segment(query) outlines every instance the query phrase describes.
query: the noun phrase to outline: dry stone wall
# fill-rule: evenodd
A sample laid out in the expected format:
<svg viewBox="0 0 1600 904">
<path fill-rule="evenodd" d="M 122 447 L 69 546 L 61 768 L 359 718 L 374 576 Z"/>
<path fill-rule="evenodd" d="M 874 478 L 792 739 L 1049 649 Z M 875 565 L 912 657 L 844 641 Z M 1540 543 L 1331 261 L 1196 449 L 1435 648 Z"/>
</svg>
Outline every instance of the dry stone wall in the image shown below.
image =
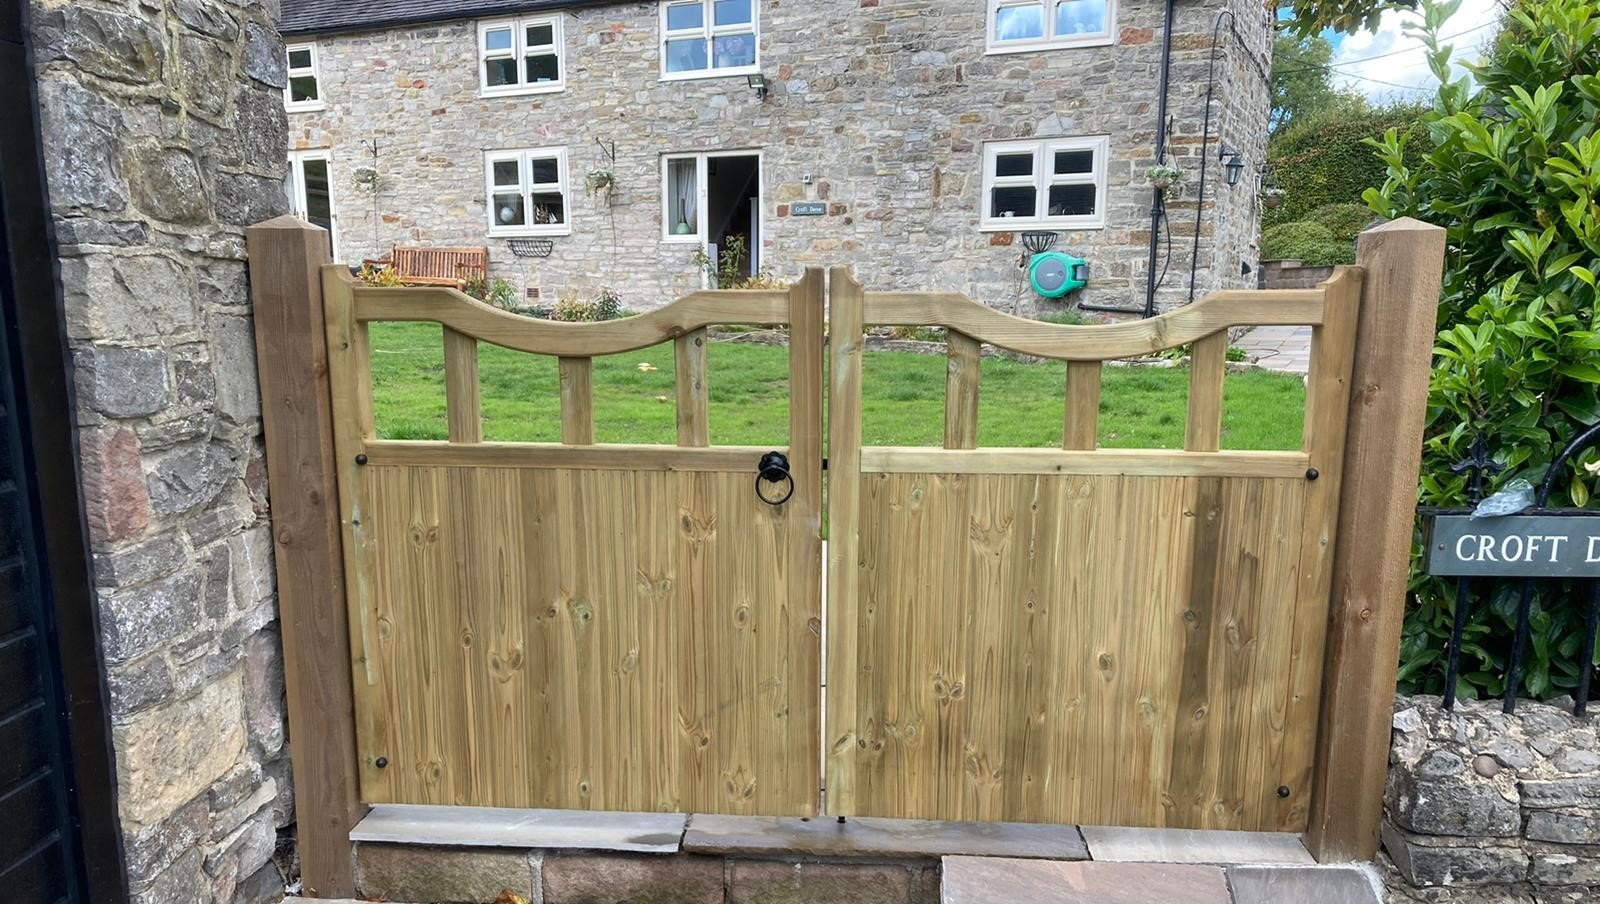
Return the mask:
<svg viewBox="0 0 1600 904">
<path fill-rule="evenodd" d="M 1124 0 L 1118 4 L 1116 45 L 987 56 L 984 3 L 970 0 L 817 0 L 803 4 L 761 0 L 760 55 L 771 94 L 760 103 L 742 77 L 661 81 L 657 3 L 615 3 L 563 12 L 567 85 L 562 92 L 515 97 L 479 97 L 475 22 L 462 21 L 322 37 L 317 42 L 325 110 L 290 114 L 291 149 L 329 149 L 342 259 L 382 256 L 392 244 L 489 245 L 493 270 L 550 301 L 567 290 L 591 296 L 602 286 L 616 287 L 629 307 L 651 307 L 699 285 L 693 247 L 662 242 L 662 154 L 756 148 L 763 154 L 765 260 L 776 277 L 793 278 L 807 265 L 851 264 L 869 288 L 960 290 L 1003 309 L 1030 310 L 1038 302 L 1018 264 L 1017 235 L 979 230 L 983 142 L 1002 139 L 1110 134 L 1108 226 L 1066 233 L 1058 247 L 1089 259 L 1093 279 L 1081 299 L 1098 305 L 1143 305 L 1151 219 L 1145 171 L 1154 159 L 1164 0 Z M 1170 203 L 1171 243 L 1160 243 L 1161 306 L 1186 301 L 1213 30 L 1224 8 L 1234 17 L 1220 27 L 1197 290 L 1255 285 L 1258 166 L 1264 159 L 1270 36 L 1265 8 L 1242 0 L 1179 0 L 1173 42 L 1170 151 L 1190 177 Z M 488 238 L 483 152 L 549 145 L 568 149 L 573 229 L 545 260 L 513 258 L 504 240 Z M 1225 186 L 1217 153 L 1219 137 L 1249 163 L 1239 186 Z M 583 176 L 599 167 L 615 172 L 619 186 L 608 201 L 583 194 Z M 356 190 L 352 173 L 372 165 L 380 175 L 377 195 Z M 825 217 L 791 216 L 799 201 L 824 202 Z"/>
<path fill-rule="evenodd" d="M 1499 702 L 1460 701 L 1453 714 L 1443 709 L 1438 698 L 1401 698 L 1396 699 L 1393 743 L 1382 840 L 1390 869 L 1391 901 L 1436 904 L 1549 904 L 1600 900 L 1600 757 L 1594 720 L 1575 718 L 1569 709 L 1521 700 L 1514 714 L 1502 714 Z"/>
<path fill-rule="evenodd" d="M 82 469 L 113 724 L 120 816 L 134 904 L 256 904 L 281 899 L 285 882 L 273 854 L 293 818 L 283 708 L 283 684 L 243 226 L 284 212 L 284 67 L 275 0 L 132 0 L 112 3 L 35 0 L 31 18 L 48 185 L 75 378 Z"/>
</svg>

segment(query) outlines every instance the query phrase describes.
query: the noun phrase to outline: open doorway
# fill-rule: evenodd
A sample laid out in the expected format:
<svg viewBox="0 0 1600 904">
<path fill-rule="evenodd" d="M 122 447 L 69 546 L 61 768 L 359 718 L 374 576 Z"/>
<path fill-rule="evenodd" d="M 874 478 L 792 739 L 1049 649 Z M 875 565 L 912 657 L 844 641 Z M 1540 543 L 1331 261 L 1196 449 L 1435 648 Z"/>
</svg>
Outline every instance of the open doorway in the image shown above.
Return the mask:
<svg viewBox="0 0 1600 904">
<path fill-rule="evenodd" d="M 294 215 L 328 231 L 330 250 L 333 259 L 338 260 L 338 241 L 330 167 L 330 156 L 328 151 L 291 151 L 289 170 L 285 180 L 285 189 Z"/>
<path fill-rule="evenodd" d="M 749 277 L 761 270 L 761 180 L 759 151 L 731 151 L 689 155 L 672 155 L 664 158 L 665 186 L 663 220 L 665 241 L 700 243 L 710 260 L 727 262 L 727 254 L 738 254 L 736 269 L 740 277 Z"/>
</svg>

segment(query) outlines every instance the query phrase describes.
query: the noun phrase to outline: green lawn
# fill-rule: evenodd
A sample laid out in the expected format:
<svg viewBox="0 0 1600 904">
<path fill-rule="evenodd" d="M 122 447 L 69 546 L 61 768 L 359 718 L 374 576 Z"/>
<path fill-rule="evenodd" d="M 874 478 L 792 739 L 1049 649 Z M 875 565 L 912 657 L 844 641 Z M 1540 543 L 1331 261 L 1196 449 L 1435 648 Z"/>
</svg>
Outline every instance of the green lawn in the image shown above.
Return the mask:
<svg viewBox="0 0 1600 904">
<path fill-rule="evenodd" d="M 377 427 L 381 437 L 390 439 L 445 439 L 446 433 L 441 330 L 433 324 L 391 323 L 371 325 Z M 710 429 L 713 443 L 724 445 L 783 445 L 787 435 L 787 349 L 749 344 L 713 343 L 709 350 Z M 942 440 L 945 358 L 905 352 L 870 352 L 866 355 L 863 410 L 865 445 L 939 445 Z M 593 373 L 597 442 L 671 443 L 675 441 L 673 354 L 671 344 L 596 360 Z M 1027 364 L 991 357 L 981 364 L 979 446 L 1055 446 L 1060 442 L 1063 414 L 1064 365 L 1057 362 Z M 483 345 L 479 356 L 485 439 L 500 441 L 559 441 L 559 392 L 555 360 Z M 1188 376 L 1186 369 L 1107 367 L 1104 374 L 1100 421 L 1101 446 L 1130 448 L 1180 448 L 1183 440 Z M 1283 450 L 1299 448 L 1305 391 L 1299 378 L 1262 373 L 1230 374 L 1226 382 L 1223 445 L 1224 449 Z"/>
</svg>

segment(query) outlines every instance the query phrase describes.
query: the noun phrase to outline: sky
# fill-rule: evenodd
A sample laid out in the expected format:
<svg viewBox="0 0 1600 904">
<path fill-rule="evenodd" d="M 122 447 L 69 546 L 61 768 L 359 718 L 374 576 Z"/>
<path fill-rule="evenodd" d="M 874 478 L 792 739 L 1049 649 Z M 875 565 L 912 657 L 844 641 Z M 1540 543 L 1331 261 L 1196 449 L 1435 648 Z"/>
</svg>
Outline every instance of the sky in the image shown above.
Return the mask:
<svg viewBox="0 0 1600 904">
<path fill-rule="evenodd" d="M 1330 32 L 1326 35 L 1335 47 L 1331 62 L 1334 86 L 1353 88 L 1375 102 L 1424 99 L 1438 85 L 1428 68 L 1425 50 L 1419 41 L 1403 32 L 1402 26 L 1406 21 L 1421 22 L 1417 13 L 1384 12 L 1378 30 L 1343 36 Z M 1442 36 L 1460 35 L 1443 43 L 1454 45 L 1456 60 L 1475 61 L 1486 42 L 1492 39 L 1500 12 L 1500 0 L 1463 0 L 1462 5 L 1442 29 Z"/>
</svg>

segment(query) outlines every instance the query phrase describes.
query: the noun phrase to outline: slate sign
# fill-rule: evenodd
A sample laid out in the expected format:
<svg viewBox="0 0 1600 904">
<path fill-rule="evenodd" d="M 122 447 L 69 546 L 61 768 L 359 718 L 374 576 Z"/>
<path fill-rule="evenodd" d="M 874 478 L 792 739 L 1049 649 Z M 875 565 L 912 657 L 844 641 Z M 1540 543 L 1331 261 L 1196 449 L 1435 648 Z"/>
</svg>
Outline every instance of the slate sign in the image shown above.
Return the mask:
<svg viewBox="0 0 1600 904">
<path fill-rule="evenodd" d="M 1464 514 L 1434 516 L 1429 530 L 1427 572 L 1442 576 L 1594 577 L 1600 577 L 1600 516 L 1536 514 L 1473 519 Z"/>
<path fill-rule="evenodd" d="M 827 202 L 792 202 L 791 207 L 791 216 L 804 217 L 824 216 L 827 211 Z"/>
</svg>

